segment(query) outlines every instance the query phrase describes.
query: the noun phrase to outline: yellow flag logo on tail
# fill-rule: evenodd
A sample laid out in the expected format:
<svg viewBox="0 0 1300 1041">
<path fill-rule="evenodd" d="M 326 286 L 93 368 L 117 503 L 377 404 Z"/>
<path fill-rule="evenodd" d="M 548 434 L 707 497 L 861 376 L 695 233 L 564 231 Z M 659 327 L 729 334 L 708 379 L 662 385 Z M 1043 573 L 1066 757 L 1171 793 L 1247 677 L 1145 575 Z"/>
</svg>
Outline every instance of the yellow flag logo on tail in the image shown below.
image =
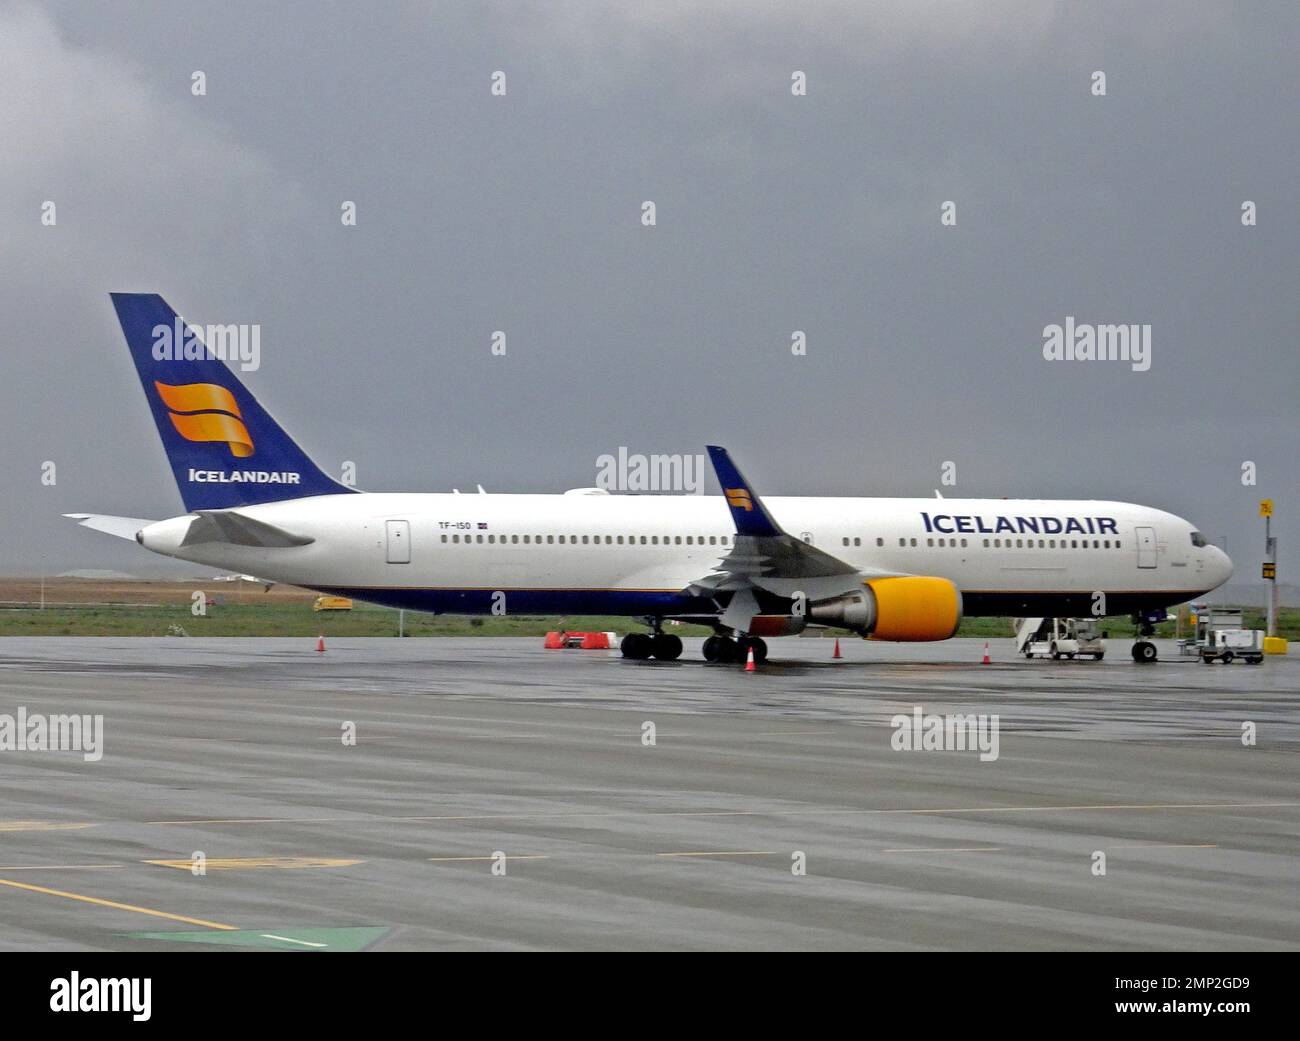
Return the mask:
<svg viewBox="0 0 1300 1041">
<path fill-rule="evenodd" d="M 254 447 L 237 403 L 230 391 L 219 385 L 207 383 L 180 385 L 168 385 L 155 380 L 154 385 L 160 397 L 169 410 L 169 415 L 175 429 L 184 439 L 195 442 L 226 442 L 234 457 L 245 458 L 253 455 Z"/>
<path fill-rule="evenodd" d="M 746 488 L 737 488 L 735 489 L 724 489 L 728 503 L 733 507 L 742 508 L 748 512 L 753 510 L 753 504 L 750 494 Z"/>
</svg>

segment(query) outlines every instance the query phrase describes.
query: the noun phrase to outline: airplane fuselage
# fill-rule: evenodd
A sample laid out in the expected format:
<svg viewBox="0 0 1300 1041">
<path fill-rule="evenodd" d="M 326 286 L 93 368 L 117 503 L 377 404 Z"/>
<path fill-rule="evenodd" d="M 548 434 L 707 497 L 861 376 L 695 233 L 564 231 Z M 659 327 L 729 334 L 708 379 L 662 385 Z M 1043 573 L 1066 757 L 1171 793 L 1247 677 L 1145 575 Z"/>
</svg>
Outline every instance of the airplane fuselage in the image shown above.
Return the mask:
<svg viewBox="0 0 1300 1041">
<path fill-rule="evenodd" d="M 187 560 L 395 607 L 453 613 L 610 614 L 671 617 L 717 614 L 714 599 L 683 592 L 711 572 L 731 548 L 736 528 L 723 497 L 668 495 L 611 495 L 581 491 L 558 495 L 376 493 L 316 496 L 242 507 L 240 513 L 313 540 L 292 548 L 205 543 L 180 545 L 193 516 L 161 521 L 144 529 L 139 539 L 148 549 Z M 1052 500 L 764 497 L 768 508 L 786 531 L 857 568 L 947 578 L 960 589 L 966 616 L 1127 614 L 1179 604 L 1218 586 L 1232 573 L 1227 556 L 1200 538 L 1189 522 L 1168 512 L 1121 502 Z"/>
</svg>

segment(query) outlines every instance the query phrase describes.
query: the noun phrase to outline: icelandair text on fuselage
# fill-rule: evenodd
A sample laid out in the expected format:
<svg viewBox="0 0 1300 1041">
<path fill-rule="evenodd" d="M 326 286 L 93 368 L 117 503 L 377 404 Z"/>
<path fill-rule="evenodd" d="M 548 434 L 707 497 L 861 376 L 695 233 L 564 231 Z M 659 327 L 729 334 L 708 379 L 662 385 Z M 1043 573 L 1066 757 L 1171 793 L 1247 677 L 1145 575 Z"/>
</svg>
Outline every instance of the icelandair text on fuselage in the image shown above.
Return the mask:
<svg viewBox="0 0 1300 1041">
<path fill-rule="evenodd" d="M 265 483 L 300 484 L 300 476 L 299 472 L 229 471 L 201 470 L 190 468 L 188 472 L 188 481 L 196 483 Z"/>
<path fill-rule="evenodd" d="M 1117 522 L 1109 517 L 1060 518 L 1045 516 L 997 516 L 990 527 L 981 515 L 931 515 L 926 512 L 921 512 L 926 531 L 944 534 L 1048 534 L 1118 535 Z"/>
</svg>

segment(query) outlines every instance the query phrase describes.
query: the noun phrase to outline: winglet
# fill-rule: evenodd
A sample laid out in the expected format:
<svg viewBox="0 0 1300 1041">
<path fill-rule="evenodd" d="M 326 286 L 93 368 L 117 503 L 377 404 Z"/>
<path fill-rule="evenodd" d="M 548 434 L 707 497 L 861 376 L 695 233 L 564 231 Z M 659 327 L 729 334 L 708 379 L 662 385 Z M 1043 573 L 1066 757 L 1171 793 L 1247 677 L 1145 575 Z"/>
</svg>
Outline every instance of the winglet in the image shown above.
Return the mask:
<svg viewBox="0 0 1300 1041">
<path fill-rule="evenodd" d="M 750 487 L 723 447 L 711 445 L 707 448 L 717 476 L 729 506 L 738 534 L 742 535 L 764 537 L 777 536 L 785 534 L 768 512 L 759 497 Z"/>
</svg>

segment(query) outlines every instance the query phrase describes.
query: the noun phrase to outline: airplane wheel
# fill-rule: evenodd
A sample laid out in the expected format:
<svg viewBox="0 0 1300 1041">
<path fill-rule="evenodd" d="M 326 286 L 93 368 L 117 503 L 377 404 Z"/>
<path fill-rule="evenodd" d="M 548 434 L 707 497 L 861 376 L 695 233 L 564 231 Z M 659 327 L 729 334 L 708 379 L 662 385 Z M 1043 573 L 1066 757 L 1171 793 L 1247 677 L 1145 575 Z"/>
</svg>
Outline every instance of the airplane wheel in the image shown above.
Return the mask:
<svg viewBox="0 0 1300 1041">
<path fill-rule="evenodd" d="M 1154 663 L 1157 659 L 1157 649 L 1154 644 L 1144 640 L 1136 642 L 1132 649 L 1132 655 L 1135 661 L 1142 663 Z"/>
<path fill-rule="evenodd" d="M 642 633 L 634 632 L 626 635 L 621 642 L 620 648 L 624 657 L 634 660 L 644 660 L 650 657 L 653 649 L 653 642 L 649 635 Z"/>
<path fill-rule="evenodd" d="M 728 660 L 727 652 L 730 641 L 723 637 L 715 635 L 707 638 L 703 643 L 702 652 L 704 658 L 707 662 L 716 663 Z"/>
<path fill-rule="evenodd" d="M 675 635 L 671 634 L 659 633 L 654 636 L 652 642 L 652 654 L 657 660 L 670 661 L 678 659 L 682 653 L 683 647 L 681 639 Z"/>
</svg>

